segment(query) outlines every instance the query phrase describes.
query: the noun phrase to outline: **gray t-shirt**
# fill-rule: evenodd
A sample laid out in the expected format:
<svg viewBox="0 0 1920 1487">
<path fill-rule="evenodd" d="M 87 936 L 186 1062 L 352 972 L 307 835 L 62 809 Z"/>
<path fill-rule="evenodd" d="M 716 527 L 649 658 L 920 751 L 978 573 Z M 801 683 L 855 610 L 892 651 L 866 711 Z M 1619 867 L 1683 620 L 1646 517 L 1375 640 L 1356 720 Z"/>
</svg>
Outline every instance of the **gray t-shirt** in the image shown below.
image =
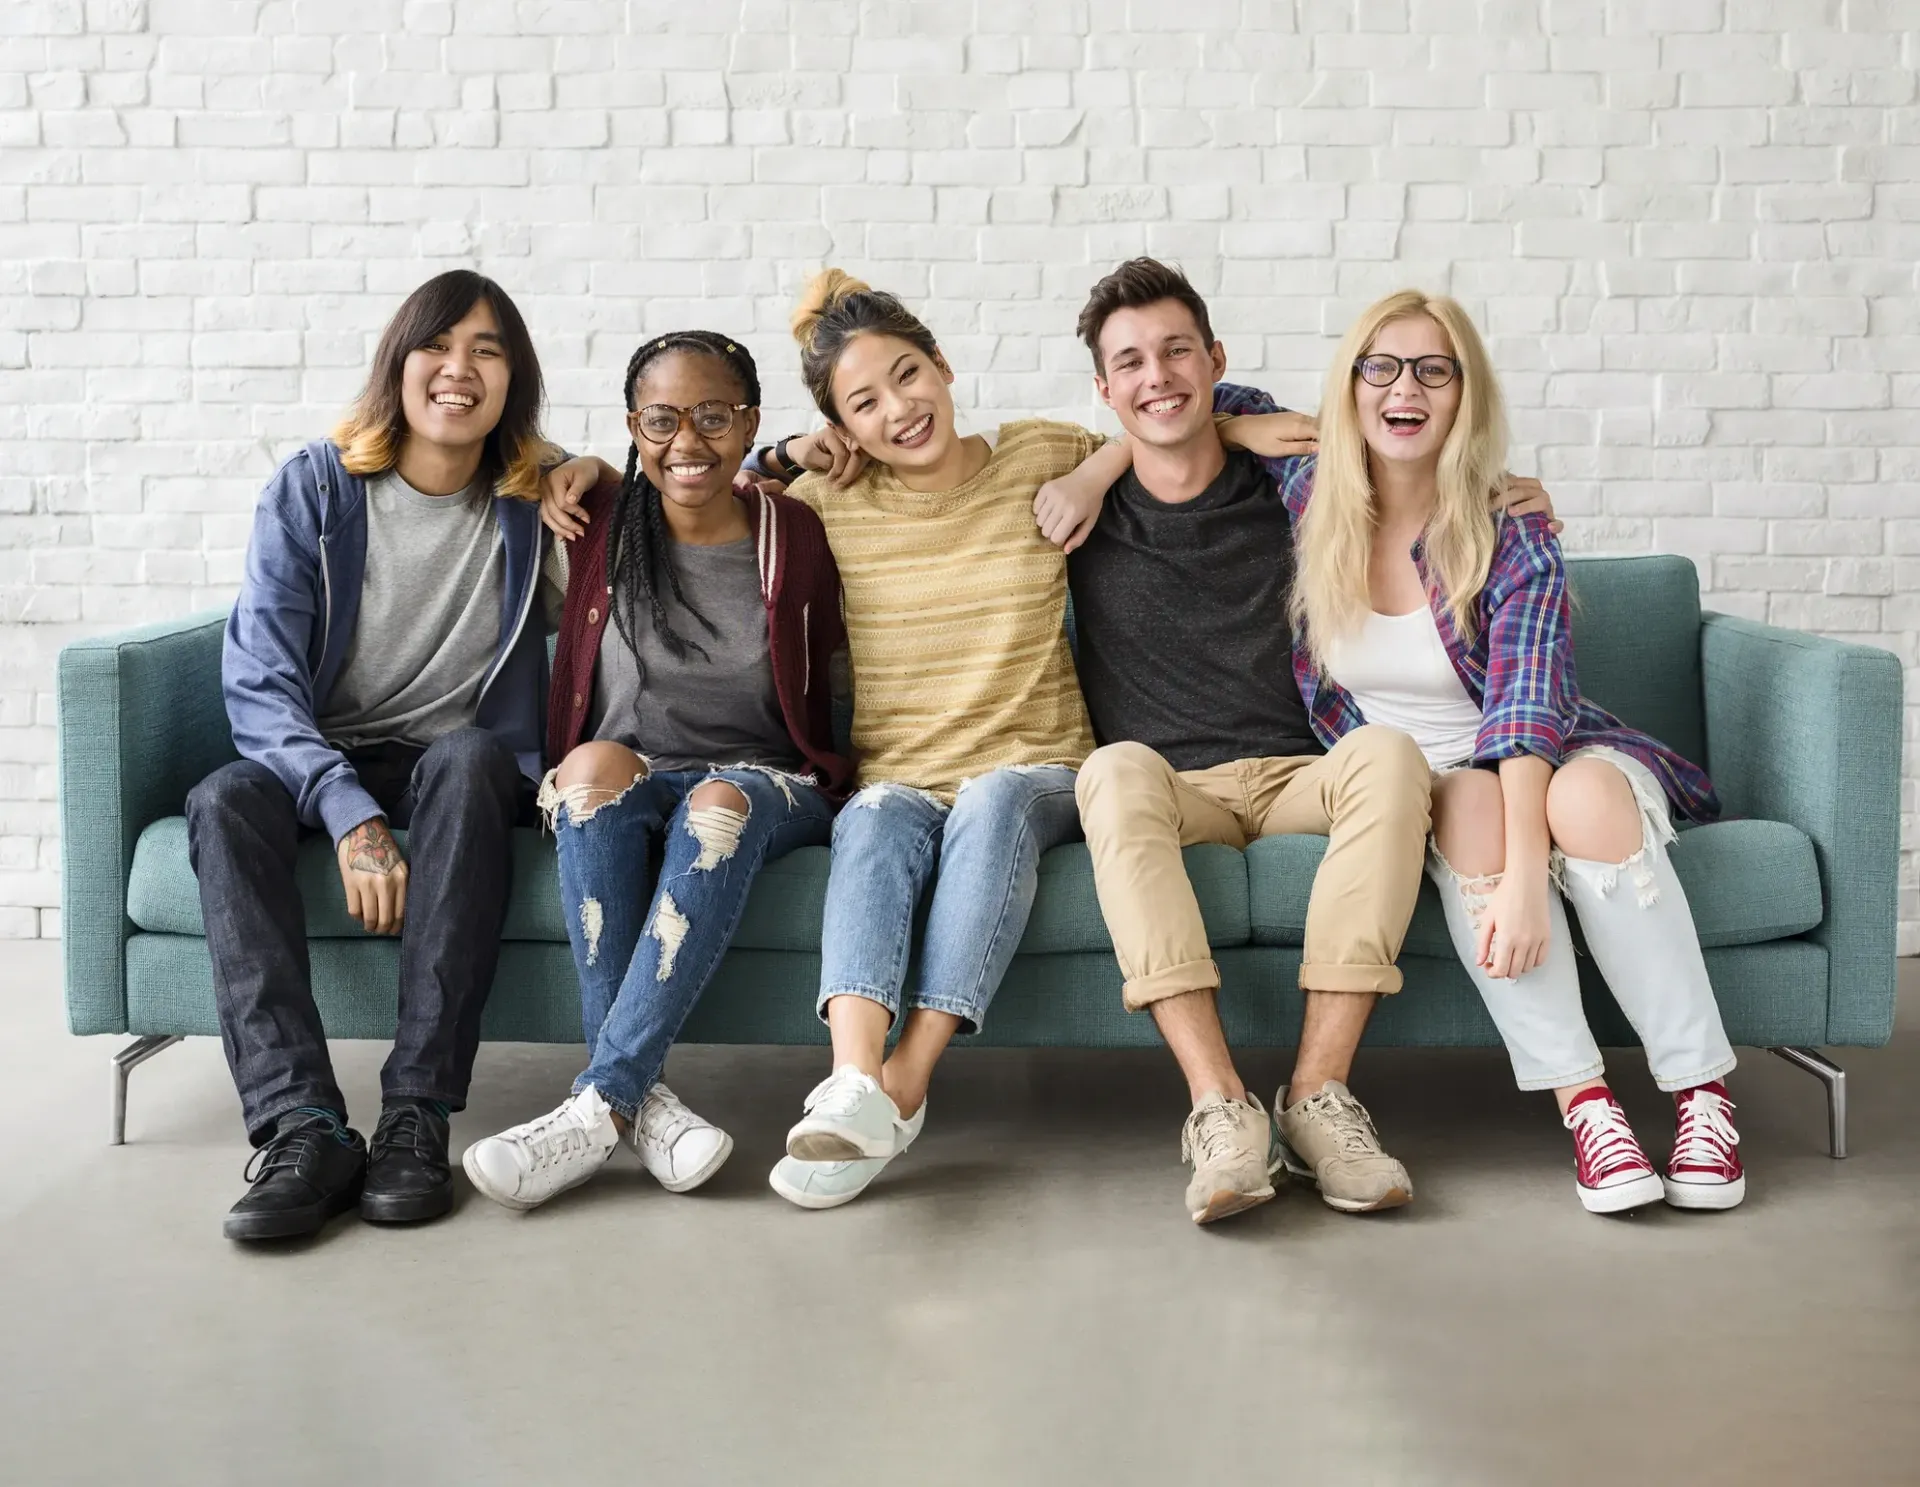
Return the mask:
<svg viewBox="0 0 1920 1487">
<path fill-rule="evenodd" d="M 647 758 L 656 771 L 696 770 L 715 765 L 755 764 L 790 770 L 802 769 L 802 760 L 788 732 L 774 682 L 755 542 L 751 538 L 718 545 L 671 544 L 670 553 L 683 592 L 719 633 L 711 633 L 667 591 L 660 595 L 674 631 L 690 645 L 685 658 L 676 657 L 654 628 L 648 605 L 637 605 L 639 665 L 613 618 L 608 620 L 601 637 L 590 718 L 593 738 L 622 742 Z"/>
<path fill-rule="evenodd" d="M 468 493 L 436 497 L 418 491 L 392 471 L 368 482 L 366 562 L 356 624 L 342 671 L 317 722 L 324 739 L 346 750 L 399 741 L 424 747 L 450 731 L 474 723 L 481 686 L 498 653 L 505 572 L 504 546 L 490 501 Z"/>
</svg>

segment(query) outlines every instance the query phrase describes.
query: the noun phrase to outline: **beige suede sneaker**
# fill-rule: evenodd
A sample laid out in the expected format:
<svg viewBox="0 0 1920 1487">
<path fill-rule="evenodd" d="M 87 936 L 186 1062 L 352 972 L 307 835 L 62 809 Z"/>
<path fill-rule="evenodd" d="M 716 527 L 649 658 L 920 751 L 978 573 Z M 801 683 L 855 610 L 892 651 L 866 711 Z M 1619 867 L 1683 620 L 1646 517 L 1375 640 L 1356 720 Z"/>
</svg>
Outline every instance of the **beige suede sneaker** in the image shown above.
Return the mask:
<svg viewBox="0 0 1920 1487">
<path fill-rule="evenodd" d="M 1288 1172 L 1315 1180 L 1327 1205 L 1341 1212 L 1366 1212 L 1403 1206 L 1412 1200 L 1414 1190 L 1404 1166 L 1384 1152 L 1369 1114 L 1341 1082 L 1329 1081 L 1317 1092 L 1288 1109 L 1288 1089 L 1283 1087 L 1276 1096 L 1275 1111 L 1281 1154 Z"/>
<path fill-rule="evenodd" d="M 1195 1224 L 1210 1223 L 1273 1199 L 1275 1192 L 1272 1177 L 1282 1159 L 1270 1117 L 1251 1093 L 1238 1101 L 1215 1092 L 1189 1115 L 1182 1134 L 1182 1159 L 1195 1168 L 1186 1193 L 1187 1206 Z"/>
</svg>

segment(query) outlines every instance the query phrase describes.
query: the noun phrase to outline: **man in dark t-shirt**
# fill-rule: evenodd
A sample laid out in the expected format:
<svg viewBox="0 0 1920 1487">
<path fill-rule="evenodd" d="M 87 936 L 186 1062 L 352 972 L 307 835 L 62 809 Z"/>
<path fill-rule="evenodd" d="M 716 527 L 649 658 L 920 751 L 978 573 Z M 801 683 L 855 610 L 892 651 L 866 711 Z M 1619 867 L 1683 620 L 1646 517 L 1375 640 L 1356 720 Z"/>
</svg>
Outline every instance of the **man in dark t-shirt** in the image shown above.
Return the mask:
<svg viewBox="0 0 1920 1487">
<path fill-rule="evenodd" d="M 1069 558 L 1080 676 L 1100 747 L 1080 770 L 1077 793 L 1102 908 L 1125 979 L 1126 1007 L 1150 1010 L 1188 1080 L 1193 1101 L 1182 1144 L 1195 1170 L 1186 1197 L 1194 1222 L 1206 1223 L 1271 1199 L 1278 1168 L 1315 1179 L 1327 1204 L 1352 1213 L 1405 1205 L 1414 1191 L 1403 1165 L 1383 1151 L 1369 1115 L 1347 1089 L 1350 1066 L 1375 1001 L 1403 984 L 1395 964 L 1420 885 L 1429 819 L 1429 768 L 1408 736 L 1379 726 L 1355 729 L 1328 752 L 1313 734 L 1293 673 L 1287 608 L 1294 561 L 1287 509 L 1259 460 L 1224 446 L 1212 416 L 1213 388 L 1226 366 L 1202 301 L 1182 274 L 1150 259 L 1134 259 L 1095 285 L 1078 327 L 1094 356 L 1097 386 L 1134 444 L 1134 470 L 1111 488 L 1094 529 Z M 1269 1113 L 1237 1074 L 1215 1006 L 1220 978 L 1180 849 L 1206 841 L 1234 847 L 1277 832 L 1328 836 L 1308 908 L 1299 981 L 1306 999 L 1295 1069 Z M 1293 437 L 1311 440 L 1311 424 L 1303 419 Z"/>
</svg>

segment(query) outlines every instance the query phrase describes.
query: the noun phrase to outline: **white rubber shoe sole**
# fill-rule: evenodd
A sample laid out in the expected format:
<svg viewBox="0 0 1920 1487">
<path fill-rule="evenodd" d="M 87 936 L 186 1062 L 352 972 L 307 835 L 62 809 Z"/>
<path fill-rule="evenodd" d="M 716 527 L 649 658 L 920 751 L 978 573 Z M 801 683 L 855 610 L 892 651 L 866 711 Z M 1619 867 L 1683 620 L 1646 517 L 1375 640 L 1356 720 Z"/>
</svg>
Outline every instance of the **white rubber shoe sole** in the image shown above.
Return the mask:
<svg viewBox="0 0 1920 1487">
<path fill-rule="evenodd" d="M 1691 1210 L 1727 1210 L 1740 1205 L 1745 1195 L 1745 1174 L 1729 1183 L 1697 1183 L 1663 1179 L 1665 1201 L 1673 1207 Z"/>
<path fill-rule="evenodd" d="M 1606 1214 L 1622 1212 L 1660 1201 L 1667 1196 L 1661 1177 L 1655 1173 L 1648 1173 L 1643 1178 L 1602 1188 L 1589 1188 L 1576 1183 L 1576 1189 L 1581 1203 L 1588 1212 Z"/>
</svg>

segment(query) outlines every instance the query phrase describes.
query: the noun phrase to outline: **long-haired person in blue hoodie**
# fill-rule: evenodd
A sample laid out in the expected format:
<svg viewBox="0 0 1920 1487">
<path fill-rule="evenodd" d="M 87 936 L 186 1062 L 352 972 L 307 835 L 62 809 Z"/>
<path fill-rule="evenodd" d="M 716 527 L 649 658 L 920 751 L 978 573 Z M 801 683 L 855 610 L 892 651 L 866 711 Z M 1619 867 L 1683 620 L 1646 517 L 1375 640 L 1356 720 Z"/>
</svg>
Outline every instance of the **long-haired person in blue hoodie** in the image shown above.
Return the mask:
<svg viewBox="0 0 1920 1487">
<path fill-rule="evenodd" d="M 276 471 L 257 505 L 241 592 L 225 632 L 222 688 L 239 758 L 193 789 L 186 805 L 223 1039 L 254 1151 L 247 1191 L 225 1219 L 227 1237 L 248 1241 L 310 1234 L 357 1203 L 363 1218 L 388 1222 L 435 1218 L 451 1208 L 447 1115 L 464 1104 L 511 884 L 510 830 L 530 815 L 540 764 L 547 668 L 540 594 L 543 542 L 536 503 L 541 459 L 542 376 L 522 316 L 495 282 L 461 270 L 434 277 L 408 297 L 382 334 L 364 390 L 330 440 L 311 442 Z M 313 993 L 296 859 L 300 839 L 322 831 L 334 846 L 348 913 L 370 934 L 399 936 L 398 1035 L 382 1075 L 382 1108 L 370 1145 L 349 1126 Z M 381 996 L 339 974 L 336 994 Z"/>
</svg>

